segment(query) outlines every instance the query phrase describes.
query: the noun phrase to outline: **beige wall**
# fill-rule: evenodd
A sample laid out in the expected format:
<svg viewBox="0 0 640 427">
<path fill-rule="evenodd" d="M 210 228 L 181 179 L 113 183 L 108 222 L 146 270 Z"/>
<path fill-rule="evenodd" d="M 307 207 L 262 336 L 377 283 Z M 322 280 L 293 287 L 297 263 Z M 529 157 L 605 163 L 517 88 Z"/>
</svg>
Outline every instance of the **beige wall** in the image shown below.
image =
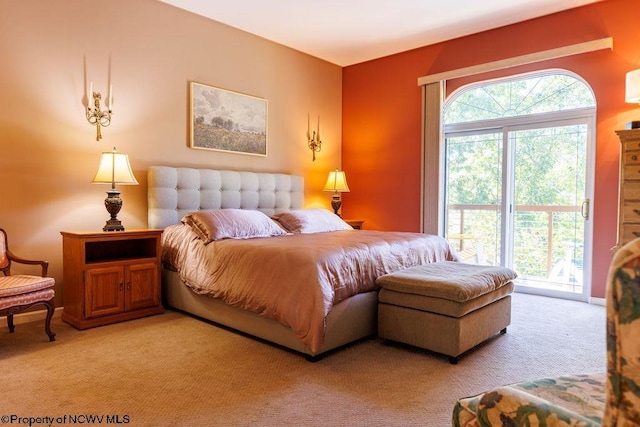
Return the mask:
<svg viewBox="0 0 640 427">
<path fill-rule="evenodd" d="M 107 186 L 91 184 L 101 152 L 115 147 L 128 155 L 140 186 L 121 186 L 124 205 L 119 217 L 127 228 L 146 228 L 146 167 L 154 164 L 292 173 L 305 175 L 307 205 L 329 207 L 329 198 L 321 189 L 328 171 L 341 165 L 341 71 L 340 67 L 154 0 L 55 0 L 0 0 L 0 142 L 3 154 L 0 158 L 0 177 L 3 183 L 0 211 L 0 226 L 8 230 L 12 251 L 24 256 L 49 259 L 51 275 L 56 278 L 57 306 L 62 304 L 62 275 L 61 230 L 100 230 L 108 216 L 103 204 Z M 189 149 L 188 144 L 188 81 L 195 81 L 268 99 L 268 156 L 262 157 Z M 94 82 L 94 91 L 106 93 L 110 72 L 114 95 L 113 124 L 103 130 L 103 140 L 96 143 L 96 129 L 86 122 L 83 104 L 88 80 Z M 308 114 L 322 116 L 323 149 L 314 163 L 305 141 Z"/>
</svg>

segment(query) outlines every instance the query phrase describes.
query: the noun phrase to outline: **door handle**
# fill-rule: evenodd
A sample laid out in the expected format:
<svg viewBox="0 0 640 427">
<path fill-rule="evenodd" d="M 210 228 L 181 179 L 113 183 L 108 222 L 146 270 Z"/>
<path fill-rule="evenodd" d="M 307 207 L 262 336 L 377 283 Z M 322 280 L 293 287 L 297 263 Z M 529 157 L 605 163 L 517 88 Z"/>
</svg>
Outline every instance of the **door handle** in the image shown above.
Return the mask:
<svg viewBox="0 0 640 427">
<path fill-rule="evenodd" d="M 589 218 L 589 214 L 590 198 L 589 200 L 588 198 L 584 200 L 581 207 L 581 214 L 585 220 L 588 220 Z"/>
</svg>

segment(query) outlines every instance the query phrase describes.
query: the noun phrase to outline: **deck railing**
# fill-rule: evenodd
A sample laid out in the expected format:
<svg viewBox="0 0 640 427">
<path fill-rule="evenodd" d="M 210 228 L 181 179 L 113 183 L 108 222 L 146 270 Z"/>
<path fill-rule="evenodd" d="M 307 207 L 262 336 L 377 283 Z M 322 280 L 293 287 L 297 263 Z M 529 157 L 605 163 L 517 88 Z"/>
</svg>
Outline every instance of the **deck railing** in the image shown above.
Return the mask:
<svg viewBox="0 0 640 427">
<path fill-rule="evenodd" d="M 515 205 L 514 234 L 515 234 L 513 264 L 522 275 L 566 283 L 576 281 L 576 274 L 581 274 L 583 223 L 580 206 Z M 501 213 L 499 205 L 451 204 L 447 208 L 447 238 L 460 252 L 469 256 L 475 256 L 475 263 L 500 264 L 500 252 Z"/>
</svg>

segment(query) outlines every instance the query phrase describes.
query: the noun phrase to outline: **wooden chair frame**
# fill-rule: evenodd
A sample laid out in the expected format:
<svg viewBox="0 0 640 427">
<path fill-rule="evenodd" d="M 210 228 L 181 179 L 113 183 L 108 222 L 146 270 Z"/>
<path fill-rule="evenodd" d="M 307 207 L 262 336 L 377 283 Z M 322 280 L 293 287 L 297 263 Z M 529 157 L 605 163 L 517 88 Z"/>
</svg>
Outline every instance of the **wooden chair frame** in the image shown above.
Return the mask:
<svg viewBox="0 0 640 427">
<path fill-rule="evenodd" d="M 40 265 L 41 269 L 41 277 L 46 277 L 48 270 L 48 261 L 38 260 L 33 260 L 20 257 L 9 251 L 7 234 L 4 229 L 0 228 L 0 271 L 5 276 L 11 276 L 11 268 L 12 262 L 28 265 Z M 13 316 L 18 313 L 23 312 L 35 306 L 44 305 L 47 311 L 45 322 L 45 329 L 50 341 L 55 341 L 55 333 L 51 331 L 50 323 L 55 310 L 54 297 L 45 301 L 38 301 L 31 303 L 13 306 L 4 309 L 0 309 L 0 315 L 6 315 L 8 328 L 10 333 L 14 333 L 15 327 L 13 320 Z"/>
</svg>

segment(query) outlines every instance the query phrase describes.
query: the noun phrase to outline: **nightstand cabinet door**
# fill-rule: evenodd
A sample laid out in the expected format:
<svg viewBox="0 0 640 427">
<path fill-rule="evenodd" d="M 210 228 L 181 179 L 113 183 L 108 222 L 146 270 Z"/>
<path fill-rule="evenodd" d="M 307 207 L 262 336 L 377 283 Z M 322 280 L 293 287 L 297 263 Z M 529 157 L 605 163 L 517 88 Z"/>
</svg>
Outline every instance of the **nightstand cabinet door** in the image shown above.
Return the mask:
<svg viewBox="0 0 640 427">
<path fill-rule="evenodd" d="M 121 313 L 125 310 L 124 286 L 125 280 L 123 268 L 118 266 L 113 266 L 109 267 L 87 269 L 85 276 L 85 318 L 92 318 Z"/>
<path fill-rule="evenodd" d="M 139 264 L 131 265 L 128 270 L 128 276 L 126 280 L 125 291 L 125 302 L 126 310 L 136 310 L 145 308 L 158 306 L 160 304 L 159 297 L 159 279 L 157 265 L 152 263 Z"/>
</svg>

